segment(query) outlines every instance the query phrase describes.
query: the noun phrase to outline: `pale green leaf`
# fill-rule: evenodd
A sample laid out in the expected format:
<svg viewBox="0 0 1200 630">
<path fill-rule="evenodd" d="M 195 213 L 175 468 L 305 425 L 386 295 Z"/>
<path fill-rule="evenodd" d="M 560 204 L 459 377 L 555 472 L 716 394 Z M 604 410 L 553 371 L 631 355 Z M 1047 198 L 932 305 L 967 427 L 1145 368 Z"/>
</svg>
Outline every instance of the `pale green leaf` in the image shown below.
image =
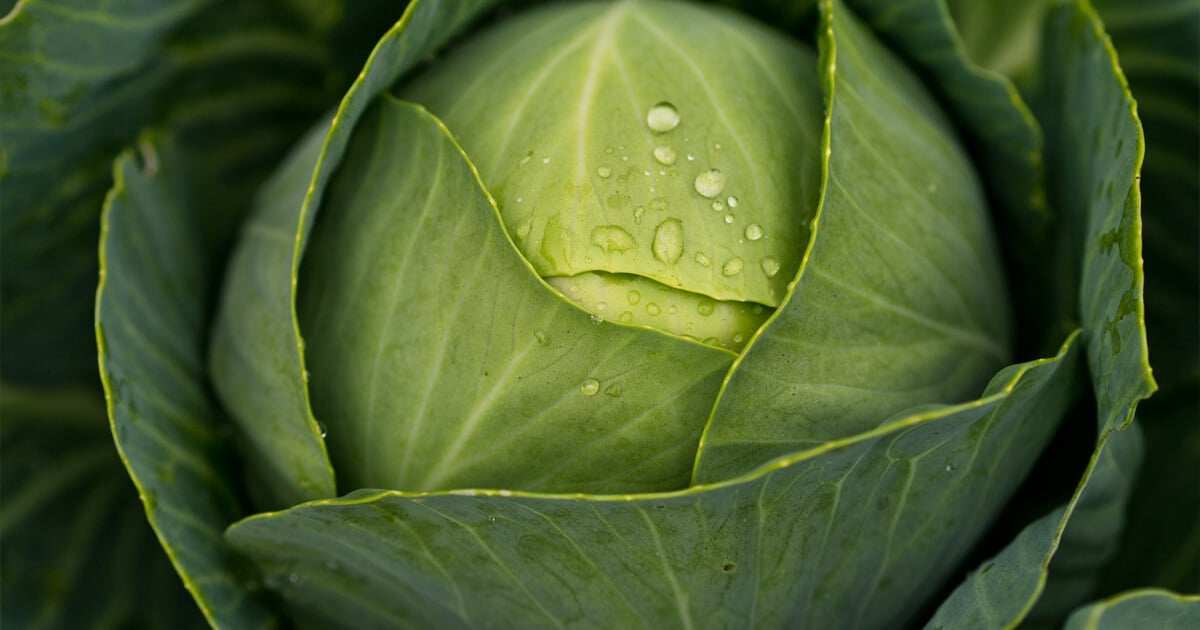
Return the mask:
<svg viewBox="0 0 1200 630">
<path fill-rule="evenodd" d="M 683 291 L 718 299 L 778 306 L 803 256 L 820 183 L 820 100 L 814 51 L 734 12 L 677 3 L 626 3 L 554 6 L 483 33 L 397 90 L 402 97 L 425 106 L 444 121 L 479 168 L 483 182 L 496 199 L 508 230 L 534 268 L 544 277 L 574 276 L 588 272 L 639 275 Z M 638 322 L 656 326 L 655 316 Z M 644 308 L 631 309 L 637 322 Z"/>
<path fill-rule="evenodd" d="M 322 128 L 315 129 L 268 183 L 234 250 L 227 272 L 228 282 L 215 320 L 209 367 L 219 396 L 238 424 L 257 473 L 256 490 L 263 502 L 280 507 L 335 494 L 335 484 L 319 426 L 309 410 L 300 342 L 293 309 L 299 257 L 328 180 L 341 159 L 353 128 L 371 100 L 405 71 L 430 54 L 489 4 L 485 1 L 445 3 L 412 2 L 400 22 L 382 38 L 336 112 L 327 135 Z"/>
<path fill-rule="evenodd" d="M 326 428 L 333 461 L 347 488 L 375 487 L 420 490 L 477 487 L 587 492 L 627 492 L 686 487 L 699 436 L 720 383 L 733 358 L 730 353 L 637 327 L 599 321 L 563 299 L 535 275 L 504 233 L 498 214 L 467 159 L 438 121 L 422 109 L 384 97 L 359 124 L 317 220 L 301 272 L 298 311 L 306 345 L 314 412 Z"/>
</svg>

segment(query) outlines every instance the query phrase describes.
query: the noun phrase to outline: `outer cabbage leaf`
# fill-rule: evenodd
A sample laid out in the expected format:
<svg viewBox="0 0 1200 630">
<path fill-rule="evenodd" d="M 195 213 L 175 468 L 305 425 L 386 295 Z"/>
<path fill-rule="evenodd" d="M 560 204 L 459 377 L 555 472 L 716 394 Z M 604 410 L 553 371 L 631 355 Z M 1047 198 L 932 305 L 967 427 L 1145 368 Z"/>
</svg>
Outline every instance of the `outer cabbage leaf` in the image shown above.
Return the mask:
<svg viewBox="0 0 1200 630">
<path fill-rule="evenodd" d="M 1113 554 L 1123 526 L 1122 517 L 1142 448 L 1141 433 L 1131 424 L 1137 403 L 1155 390 L 1148 366 L 1143 313 L 1138 174 L 1144 143 L 1129 91 L 1096 15 L 1086 4 L 1061 5 L 1050 16 L 1044 37 L 1043 93 L 1053 204 L 1063 211 L 1067 229 L 1084 235 L 1078 248 L 1086 252 L 1082 260 L 1079 300 L 1096 408 L 1096 448 L 1071 502 L 1027 527 L 1017 539 L 995 557 L 983 564 L 954 592 L 930 623 L 930 627 L 955 627 L 979 624 L 1008 627 L 1034 614 L 1034 620 L 1056 620 L 1089 594 L 1098 570 Z"/>
<path fill-rule="evenodd" d="M 5 343 L 0 368 L 8 380 L 42 383 L 73 382 L 95 379 L 91 323 L 100 206 L 111 181 L 111 159 L 135 140 L 138 131 L 151 123 L 170 127 L 190 149 L 198 191 L 210 200 L 198 233 L 214 251 L 223 251 L 233 228 L 241 219 L 250 195 L 307 125 L 341 94 L 347 75 L 361 63 L 364 43 L 371 42 L 398 10 L 378 2 L 325 3 L 326 15 L 320 20 L 297 7 L 271 1 L 156 0 L 148 2 L 115 2 L 26 0 L 0 20 L 0 170 L 5 202 L 0 207 L 0 295 L 5 305 L 0 324 Z"/>
<path fill-rule="evenodd" d="M 162 69 L 151 62 L 166 35 L 204 6 L 203 0 L 187 0 L 157 7 L 119 5 L 100 7 L 86 0 L 70 2 L 27 0 L 0 19 L 0 168 L 5 197 L 0 216 L 0 296 L 5 306 L 0 324 L 5 346 L 0 365 L 3 376 L 11 381 L 42 383 L 78 382 L 95 377 L 90 313 L 96 275 L 97 214 L 110 181 L 112 157 L 132 138 L 151 112 L 154 92 L 166 82 Z M 134 67 L 143 70 L 136 82 L 122 81 Z"/>
<path fill-rule="evenodd" d="M 24 629 L 98 627 L 199 628 L 206 626 L 146 523 L 145 514 L 112 446 L 102 396 L 88 389 L 35 389 L 0 386 L 0 438 L 6 451 L 0 461 L 0 496 L 5 497 L 0 519 L 0 543 L 4 555 L 0 570 L 3 593 L 0 627 Z"/>
<path fill-rule="evenodd" d="M 244 514 L 237 495 L 239 480 L 218 430 L 222 419 L 209 396 L 204 375 L 204 336 L 211 290 L 211 255 L 195 237 L 202 213 L 187 179 L 189 166 L 173 143 L 143 136 L 138 153 L 126 152 L 114 165 L 114 182 L 103 213 L 100 252 L 102 280 L 97 294 L 96 323 L 101 371 L 112 430 L 120 455 L 138 491 L 146 516 L 206 618 L 213 624 L 246 627 L 268 626 L 273 616 L 254 591 L 245 587 L 253 581 L 237 574 L 237 561 L 219 538 L 224 525 Z"/>
<path fill-rule="evenodd" d="M 1200 484 L 1192 483 L 1200 456 L 1200 348 L 1200 268 L 1196 255 L 1200 248 L 1200 93 L 1200 2 L 1165 0 L 1136 4 L 1103 0 L 1094 3 L 1118 52 L 1122 70 L 1128 77 L 1146 133 L 1147 147 L 1142 171 L 1144 256 L 1146 261 L 1146 316 L 1152 363 L 1162 391 L 1140 409 L 1148 452 L 1129 510 L 1129 522 L 1117 560 L 1104 572 L 1103 594 L 1152 584 L 1185 592 L 1200 592 Z"/>
<path fill-rule="evenodd" d="M 975 397 L 988 377 L 1004 363 L 1009 351 L 1007 309 L 997 253 L 979 183 L 948 122 L 917 80 L 839 5 L 826 3 L 822 40 L 822 77 L 827 91 L 824 186 L 810 244 L 787 301 L 755 337 L 730 373 L 702 441 L 694 481 L 707 484 L 751 470 L 763 461 L 876 427 L 883 419 L 915 404 L 957 402 Z"/>
<path fill-rule="evenodd" d="M 1160 590 L 1140 590 L 1130 592 L 1087 606 L 1076 611 L 1069 617 L 1065 626 L 1066 630 L 1118 630 L 1134 627 L 1151 627 L 1169 630 L 1193 628 L 1200 624 L 1200 596 L 1183 596 Z"/>
</svg>

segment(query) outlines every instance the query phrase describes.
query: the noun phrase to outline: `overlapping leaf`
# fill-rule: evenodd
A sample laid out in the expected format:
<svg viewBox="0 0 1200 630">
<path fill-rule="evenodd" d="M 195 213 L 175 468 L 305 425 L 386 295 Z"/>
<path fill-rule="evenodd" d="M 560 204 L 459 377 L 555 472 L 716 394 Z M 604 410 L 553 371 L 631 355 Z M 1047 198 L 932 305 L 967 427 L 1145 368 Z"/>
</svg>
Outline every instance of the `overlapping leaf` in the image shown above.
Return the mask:
<svg viewBox="0 0 1200 630">
<path fill-rule="evenodd" d="M 1118 630 L 1135 627 L 1152 627 L 1164 630 L 1182 630 L 1200 625 L 1200 596 L 1183 596 L 1160 590 L 1140 590 L 1126 593 L 1079 609 L 1069 617 L 1065 626 L 1066 630 Z"/>
<path fill-rule="evenodd" d="M 1142 314 L 1138 170 L 1141 164 L 1142 138 L 1129 93 L 1094 11 L 1083 5 L 1063 5 L 1050 16 L 1045 35 L 1044 94 L 1054 205 L 1062 210 L 1070 228 L 1084 235 L 1080 248 L 1087 252 L 1078 271 L 1081 276 L 1080 308 L 1097 411 L 1095 452 L 1074 496 L 1067 505 L 1031 525 L 1001 553 L 977 569 L 939 610 L 930 627 L 968 626 L 979 623 L 1009 627 L 1033 614 L 1035 620 L 1056 620 L 1089 594 L 1098 569 L 1111 557 L 1121 533 L 1123 513 L 1141 453 L 1141 433 L 1131 425 L 1136 404 L 1154 390 L 1146 359 L 1145 329 Z"/>
<path fill-rule="evenodd" d="M 309 410 L 300 342 L 294 314 L 296 277 L 305 240 L 331 174 L 341 160 L 353 128 L 373 98 L 405 71 L 427 56 L 487 6 L 488 2 L 413 2 L 400 22 L 382 38 L 336 112 L 327 137 L 317 128 L 267 184 L 229 262 L 222 303 L 214 327 L 210 364 L 215 386 L 224 404 L 238 420 L 257 473 L 256 483 L 264 501 L 279 507 L 334 494 L 334 481 L 319 426 Z"/>
<path fill-rule="evenodd" d="M 96 4 L 85 0 L 66 1 L 28 0 L 0 20 L 0 178 L 5 192 L 0 218 L 0 297 L 5 305 L 0 327 L 6 343 L 0 366 L 7 380 L 49 383 L 77 382 L 94 378 L 95 363 L 91 329 L 91 303 L 94 293 L 99 208 L 110 182 L 112 157 L 131 139 L 153 110 L 155 93 L 165 84 L 166 72 L 153 60 L 167 34 L 206 5 L 205 0 L 186 0 L 156 7 Z"/>
<path fill-rule="evenodd" d="M 426 495 L 363 491 L 340 500 L 321 501 L 240 522 L 226 534 L 229 542 L 254 560 L 296 616 L 334 626 L 355 623 L 403 627 L 531 626 L 556 627 L 584 621 L 597 627 L 719 627 L 744 624 L 761 627 L 897 624 L 913 614 L 928 591 L 945 576 L 1020 477 L 1013 469 L 1035 457 L 1036 444 L 1047 437 L 1067 398 L 1078 355 L 1072 344 L 1057 358 L 1005 370 L 980 402 L 909 418 L 859 439 L 833 443 L 821 451 L 779 462 L 756 476 L 673 494 L 603 497 L 530 495 L 500 491 L 464 491 Z"/>
<path fill-rule="evenodd" d="M 96 322 L 101 368 L 113 433 L 121 455 L 144 504 L 146 515 L 206 618 L 218 625 L 259 627 L 267 625 L 273 616 L 236 572 L 235 560 L 219 538 L 224 525 L 243 514 L 235 489 L 239 482 L 225 445 L 217 434 L 221 417 L 209 398 L 204 375 L 204 335 L 211 288 L 210 254 L 199 237 L 201 216 L 187 179 L 188 165 L 172 144 L 144 136 L 137 156 L 128 151 L 114 166 L 115 185 L 108 198 L 103 218 L 100 254 L 102 279 L 97 297 Z"/>
<path fill-rule="evenodd" d="M 823 77 L 828 91 L 824 195 L 814 225 L 814 235 L 792 294 L 735 365 L 704 436 L 694 480 L 706 484 L 753 469 L 762 461 L 877 426 L 884 418 L 916 404 L 953 402 L 975 397 L 988 377 L 1007 360 L 1009 337 L 1004 285 L 979 183 L 968 158 L 956 142 L 949 123 L 912 75 L 845 11 L 832 24 L 822 44 Z"/>
<path fill-rule="evenodd" d="M 1148 452 L 1129 511 L 1130 523 L 1116 561 L 1105 573 L 1103 592 L 1153 585 L 1185 591 L 1200 591 L 1200 484 L 1190 483 L 1200 452 L 1200 344 L 1200 266 L 1195 258 L 1200 244 L 1200 80 L 1200 2 L 1163 0 L 1135 5 L 1104 0 L 1094 2 L 1118 51 L 1120 63 L 1136 98 L 1147 141 L 1142 178 L 1144 255 L 1146 262 L 1146 317 L 1152 364 L 1162 389 L 1141 411 Z"/>
</svg>

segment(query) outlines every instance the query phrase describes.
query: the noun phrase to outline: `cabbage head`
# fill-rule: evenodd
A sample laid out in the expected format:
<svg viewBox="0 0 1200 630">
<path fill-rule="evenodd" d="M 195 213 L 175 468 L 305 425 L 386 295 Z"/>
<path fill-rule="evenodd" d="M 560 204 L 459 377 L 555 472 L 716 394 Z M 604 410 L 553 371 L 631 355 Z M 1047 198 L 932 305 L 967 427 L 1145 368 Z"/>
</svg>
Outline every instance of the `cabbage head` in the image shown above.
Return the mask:
<svg viewBox="0 0 1200 630">
<path fill-rule="evenodd" d="M 5 626 L 564 628 L 1194 627 L 1200 624 L 1200 459 L 1200 175 L 1200 2 L 864 0 L 502 2 L 495 0 L 329 3 L 305 0 L 88 3 L 18 0 L 0 21 L 3 214 L 2 619 Z"/>
</svg>

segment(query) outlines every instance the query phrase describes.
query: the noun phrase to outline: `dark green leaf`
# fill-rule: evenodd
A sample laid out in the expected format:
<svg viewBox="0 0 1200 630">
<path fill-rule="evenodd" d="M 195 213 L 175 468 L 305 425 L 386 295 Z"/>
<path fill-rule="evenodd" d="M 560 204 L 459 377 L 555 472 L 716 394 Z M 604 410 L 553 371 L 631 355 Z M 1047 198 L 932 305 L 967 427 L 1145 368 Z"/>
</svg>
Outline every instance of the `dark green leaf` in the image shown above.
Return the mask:
<svg viewBox="0 0 1200 630">
<path fill-rule="evenodd" d="M 973 398 L 1009 355 L 1007 308 L 999 261 L 979 183 L 947 120 L 912 75 L 838 4 L 826 6 L 835 17 L 823 27 L 822 70 L 828 99 L 823 197 L 814 224 L 812 240 L 789 298 L 745 351 L 731 373 L 702 441 L 695 481 L 709 483 L 751 470 L 766 460 L 875 427 L 887 417 L 917 404 L 954 402 Z"/>
<path fill-rule="evenodd" d="M 6 379 L 37 383 L 76 382 L 94 379 L 95 365 L 91 323 L 96 267 L 95 245 L 98 233 L 98 211 L 110 181 L 111 158 L 129 141 L 154 109 L 154 98 L 168 77 L 161 64 L 155 62 L 157 50 L 171 31 L 202 8 L 205 0 L 186 0 L 170 4 L 121 3 L 98 5 L 87 0 L 26 0 L 0 21 L 0 179 L 4 188 L 4 202 L 0 208 L 0 299 L 5 303 L 0 328 L 6 346 L 0 358 L 0 371 Z"/>
<path fill-rule="evenodd" d="M 219 538 L 222 528 L 243 513 L 233 490 L 238 482 L 225 446 L 217 435 L 220 415 L 211 403 L 204 375 L 203 355 L 212 262 L 199 237 L 201 213 L 187 178 L 189 167 L 173 144 L 146 137 L 139 144 L 139 152 L 125 152 L 114 167 L 114 183 L 102 218 L 101 281 L 96 304 L 96 331 L 100 350 L 101 372 L 117 447 L 144 503 L 147 517 L 207 619 L 220 626 L 255 627 L 269 625 L 271 615 L 247 585 L 252 582 L 237 575 L 235 560 Z"/>
<path fill-rule="evenodd" d="M 1129 512 L 1130 523 L 1116 561 L 1105 573 L 1104 594 L 1151 584 L 1183 591 L 1200 591 L 1200 484 L 1193 482 L 1200 453 L 1200 345 L 1200 264 L 1195 253 L 1200 249 L 1200 94 L 1200 1 L 1159 0 L 1135 4 L 1102 0 L 1094 2 L 1118 51 L 1121 66 L 1131 85 L 1145 129 L 1147 145 L 1142 178 L 1146 313 L 1151 362 L 1162 391 L 1139 411 L 1145 429 L 1148 453 Z"/>
<path fill-rule="evenodd" d="M 1160 590 L 1142 590 L 1129 592 L 1079 609 L 1070 616 L 1065 627 L 1066 630 L 1122 630 L 1130 628 L 1154 628 L 1164 630 L 1183 630 L 1200 626 L 1200 596 L 1184 596 Z"/>
<path fill-rule="evenodd" d="M 1089 595 L 1099 571 L 1116 549 L 1123 526 L 1123 516 L 1142 449 L 1141 431 L 1131 425 L 1137 404 L 1155 389 L 1147 361 L 1143 316 L 1138 171 L 1141 165 L 1142 137 L 1129 92 L 1095 13 L 1085 4 L 1064 4 L 1051 13 L 1044 39 L 1042 106 L 1047 132 L 1049 179 L 1053 205 L 1063 211 L 1065 234 L 1078 233 L 1082 261 L 1079 304 L 1096 408 L 1096 449 L 1074 496 L 1066 506 L 1033 524 L 996 557 L 983 564 L 943 605 L 929 626 L 1011 625 L 1033 615 L 1033 621 L 1061 622 L 1061 617 Z"/>
<path fill-rule="evenodd" d="M 6 628 L 202 628 L 204 623 L 145 520 L 145 513 L 115 451 L 105 417 L 103 399 L 90 389 L 48 390 L 0 386 L 0 495 L 4 499 L 0 517 L 0 597 L 3 601 L 0 625 Z"/>
</svg>

